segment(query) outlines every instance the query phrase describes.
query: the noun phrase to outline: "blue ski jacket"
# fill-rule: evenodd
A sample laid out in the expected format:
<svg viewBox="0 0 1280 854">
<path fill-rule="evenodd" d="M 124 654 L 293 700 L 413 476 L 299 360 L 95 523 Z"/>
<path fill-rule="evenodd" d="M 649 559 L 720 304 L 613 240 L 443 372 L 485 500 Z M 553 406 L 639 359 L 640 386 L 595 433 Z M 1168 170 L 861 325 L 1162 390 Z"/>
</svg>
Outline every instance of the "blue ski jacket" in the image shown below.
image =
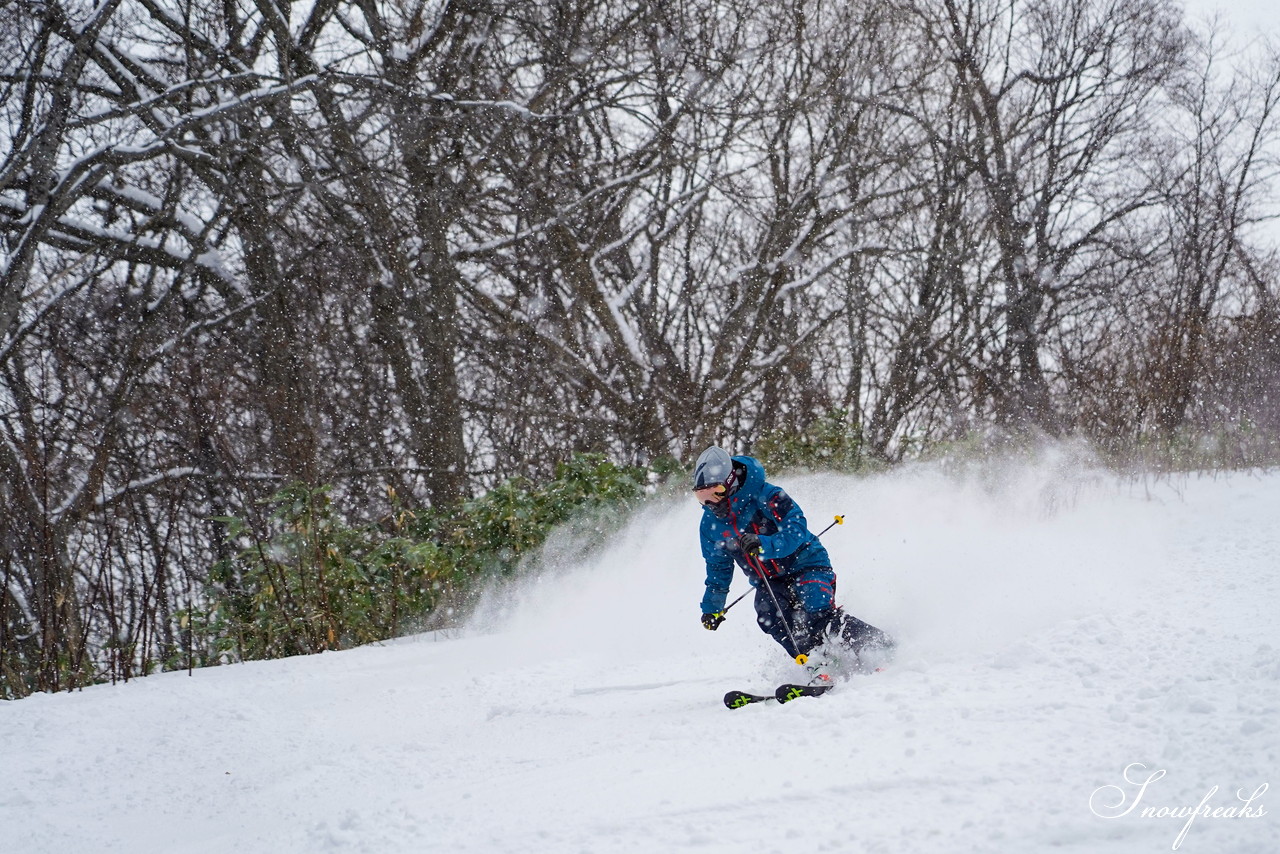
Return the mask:
<svg viewBox="0 0 1280 854">
<path fill-rule="evenodd" d="M 729 512 L 725 518 L 719 518 L 709 509 L 704 508 L 700 529 L 702 551 L 706 564 L 706 590 L 701 603 L 702 613 L 717 613 L 724 608 L 731 582 L 735 563 L 744 571 L 753 587 L 759 587 L 761 573 L 767 578 L 791 576 L 816 567 L 830 568 L 830 558 L 817 536 L 810 532 L 803 511 L 783 489 L 766 481 L 763 466 L 753 457 L 736 456 L 731 459 L 746 468 L 746 476 L 739 488 L 729 498 Z M 726 542 L 749 530 L 760 537 L 761 551 L 758 558 L 748 558 L 740 551 L 726 550 Z"/>
</svg>

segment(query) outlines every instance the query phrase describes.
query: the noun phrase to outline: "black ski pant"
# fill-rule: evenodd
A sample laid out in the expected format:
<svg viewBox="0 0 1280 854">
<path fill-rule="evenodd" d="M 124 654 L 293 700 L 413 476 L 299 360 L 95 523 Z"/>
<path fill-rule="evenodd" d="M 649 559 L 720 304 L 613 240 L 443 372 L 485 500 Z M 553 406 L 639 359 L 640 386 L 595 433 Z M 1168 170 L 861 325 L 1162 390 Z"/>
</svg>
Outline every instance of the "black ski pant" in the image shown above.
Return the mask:
<svg viewBox="0 0 1280 854">
<path fill-rule="evenodd" d="M 808 653 L 829 639 L 856 654 L 871 648 L 887 649 L 895 645 L 890 636 L 882 630 L 846 613 L 834 603 L 835 576 L 828 569 L 829 589 L 815 590 L 810 574 L 798 574 L 758 580 L 754 601 L 758 626 L 780 644 L 791 658 Z"/>
</svg>

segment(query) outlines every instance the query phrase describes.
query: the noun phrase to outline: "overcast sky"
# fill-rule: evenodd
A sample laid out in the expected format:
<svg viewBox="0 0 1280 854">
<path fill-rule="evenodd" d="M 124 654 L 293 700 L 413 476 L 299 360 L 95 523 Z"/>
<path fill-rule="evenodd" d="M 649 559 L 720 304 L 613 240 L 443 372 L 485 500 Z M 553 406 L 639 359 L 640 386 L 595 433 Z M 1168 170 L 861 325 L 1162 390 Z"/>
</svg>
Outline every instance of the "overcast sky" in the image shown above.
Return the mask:
<svg viewBox="0 0 1280 854">
<path fill-rule="evenodd" d="M 1230 26 L 1237 36 L 1249 36 L 1256 34 L 1268 33 L 1274 36 L 1280 36 L 1280 2 L 1274 0 L 1213 0 L 1182 0 L 1189 19 L 1206 19 L 1212 16 L 1214 12 L 1221 12 L 1223 18 Z"/>
<path fill-rule="evenodd" d="M 1217 12 L 1229 29 L 1234 44 L 1242 45 L 1259 36 L 1269 36 L 1272 41 L 1280 44 L 1280 0 L 1182 0 L 1188 22 L 1194 25 L 1210 18 Z M 1280 199 L 1275 199 L 1273 203 L 1263 207 L 1267 212 L 1276 218 L 1259 226 L 1263 234 L 1268 236 L 1273 246 L 1280 248 Z"/>
</svg>

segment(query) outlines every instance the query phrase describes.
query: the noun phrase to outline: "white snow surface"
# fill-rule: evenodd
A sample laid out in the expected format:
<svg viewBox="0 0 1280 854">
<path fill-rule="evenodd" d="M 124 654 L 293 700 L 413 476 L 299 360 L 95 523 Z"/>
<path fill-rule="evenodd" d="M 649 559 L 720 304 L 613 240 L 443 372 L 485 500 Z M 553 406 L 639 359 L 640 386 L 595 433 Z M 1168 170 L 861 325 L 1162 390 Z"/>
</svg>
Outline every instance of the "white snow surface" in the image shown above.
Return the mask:
<svg viewBox="0 0 1280 854">
<path fill-rule="evenodd" d="M 838 598 L 849 611 L 898 635 L 901 651 L 888 670 L 849 681 L 825 697 L 727 710 L 720 699 L 727 689 L 767 689 L 800 673 L 754 624 L 748 598 L 714 634 L 698 624 L 703 575 L 696 534 L 699 511 L 688 498 L 656 499 L 578 566 L 555 558 L 536 581 L 494 596 L 469 629 L 331 654 L 160 675 L 124 684 L 0 703 L 0 852 L 51 852 L 679 852 L 1164 852 L 1271 854 L 1280 850 L 1280 742 L 1280 474 L 1262 473 L 1128 480 L 1092 473 L 1066 455 L 1033 465 L 987 468 L 964 477 L 921 466 L 870 478 L 823 475 L 775 478 L 803 505 L 815 530 L 840 513 L 848 522 L 824 537 L 839 576 Z"/>
</svg>

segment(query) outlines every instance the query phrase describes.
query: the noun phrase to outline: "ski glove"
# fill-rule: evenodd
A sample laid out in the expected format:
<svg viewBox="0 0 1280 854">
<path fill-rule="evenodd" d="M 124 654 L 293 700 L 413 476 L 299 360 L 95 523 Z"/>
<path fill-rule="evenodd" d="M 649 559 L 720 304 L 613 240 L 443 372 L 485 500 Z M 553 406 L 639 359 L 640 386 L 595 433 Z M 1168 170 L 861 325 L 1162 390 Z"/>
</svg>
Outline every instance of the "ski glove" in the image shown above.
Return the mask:
<svg viewBox="0 0 1280 854">
<path fill-rule="evenodd" d="M 741 551 L 748 555 L 755 555 L 759 553 L 761 549 L 761 545 L 759 536 L 752 532 L 745 532 L 734 538 L 730 538 L 726 543 L 726 548 L 731 552 Z"/>
<path fill-rule="evenodd" d="M 703 627 L 708 630 L 715 631 L 725 619 L 724 613 L 720 612 L 715 613 L 706 613 L 702 615 L 701 620 Z"/>
</svg>

